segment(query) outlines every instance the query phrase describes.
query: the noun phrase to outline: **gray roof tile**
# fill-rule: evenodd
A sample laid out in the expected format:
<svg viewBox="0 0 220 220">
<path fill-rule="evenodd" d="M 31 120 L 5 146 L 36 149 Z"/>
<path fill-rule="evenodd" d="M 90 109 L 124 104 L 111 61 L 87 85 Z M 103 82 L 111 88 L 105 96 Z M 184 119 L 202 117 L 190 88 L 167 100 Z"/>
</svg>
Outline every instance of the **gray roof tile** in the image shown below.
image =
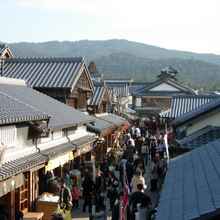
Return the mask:
<svg viewBox="0 0 220 220">
<path fill-rule="evenodd" d="M 186 113 L 180 116 L 180 117 L 176 119 L 171 123 L 175 126 L 177 126 L 189 121 L 195 118 L 200 117 L 200 116 L 205 114 L 209 112 L 219 108 L 220 106 L 220 99 L 218 98 L 219 99 L 214 99 L 213 101 L 201 106 L 200 108 L 195 109 L 192 111 Z"/>
<path fill-rule="evenodd" d="M 29 121 L 44 120 L 48 120 L 49 118 L 48 114 L 45 113 L 22 101 L 22 99 L 19 100 L 9 95 L 3 90 L 1 91 L 0 92 L 0 125 L 11 124 L 25 122 Z M 1 84 L 0 86 L 0 91 L 1 89 Z"/>
<path fill-rule="evenodd" d="M 4 76 L 12 78 L 22 79 L 26 81 L 29 86 L 36 88 L 66 88 L 70 89 L 74 87 L 81 73 L 81 68 L 83 67 L 87 70 L 86 66 L 82 57 L 57 58 L 51 57 L 46 58 L 11 58 L 6 60 L 4 66 Z M 90 82 L 93 87 L 93 85 L 90 76 L 89 77 Z"/>
<path fill-rule="evenodd" d="M 68 127 L 85 124 L 92 121 L 91 117 L 79 111 L 60 102 L 52 98 L 37 91 L 32 89 L 25 86 L 18 86 L 14 85 L 0 84 L 0 92 L 5 93 L 13 98 L 18 100 L 22 100 L 23 103 L 26 103 L 33 108 L 50 116 L 50 118 L 48 126 L 52 129 Z"/>
<path fill-rule="evenodd" d="M 94 106 L 99 106 L 101 104 L 102 100 L 103 96 L 104 98 L 105 93 L 107 90 L 107 88 L 103 86 L 96 86 L 94 92 L 94 93 L 89 104 L 89 105 Z"/>
<path fill-rule="evenodd" d="M 168 172 L 165 179 L 159 203 L 158 210 L 157 220 L 162 220 L 167 219 L 171 220 L 182 219 L 186 220 L 195 219 L 200 219 L 201 215 L 205 219 L 211 216 L 215 216 L 220 210 L 220 190 L 219 186 L 220 182 L 220 177 L 219 172 L 220 162 L 219 149 L 220 139 L 217 140 L 178 157 L 170 161 Z M 163 208 L 167 206 L 167 209 Z"/>
<path fill-rule="evenodd" d="M 108 113 L 110 114 L 105 114 L 98 117 L 99 118 L 106 121 L 111 123 L 115 125 L 116 126 L 120 126 L 126 123 L 128 123 L 127 120 L 122 117 L 118 116 L 119 115 Z"/>
<path fill-rule="evenodd" d="M 171 100 L 171 106 L 169 110 L 167 111 L 161 112 L 160 115 L 161 117 L 174 119 L 180 117 L 186 113 L 193 111 L 200 108 L 204 105 L 211 102 L 216 99 L 219 98 L 220 98 L 220 96 L 216 95 L 180 95 L 178 96 L 173 96 Z"/>
<path fill-rule="evenodd" d="M 87 125 L 88 129 L 97 133 L 101 133 L 105 131 L 106 129 L 110 129 L 114 127 L 114 123 L 113 125 L 112 123 L 105 120 L 103 120 L 97 117 L 92 117 L 93 123 L 88 123 Z"/>
</svg>

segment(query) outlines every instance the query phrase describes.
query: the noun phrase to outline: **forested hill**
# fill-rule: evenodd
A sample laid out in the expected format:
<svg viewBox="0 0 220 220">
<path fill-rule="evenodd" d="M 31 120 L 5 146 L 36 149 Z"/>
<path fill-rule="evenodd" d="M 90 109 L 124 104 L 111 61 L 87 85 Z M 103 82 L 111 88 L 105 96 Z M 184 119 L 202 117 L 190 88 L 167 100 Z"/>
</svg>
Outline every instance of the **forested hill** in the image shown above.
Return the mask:
<svg viewBox="0 0 220 220">
<path fill-rule="evenodd" d="M 95 61 L 100 72 L 104 73 L 108 77 L 132 77 L 137 81 L 147 81 L 155 79 L 155 75 L 157 75 L 164 66 L 171 65 L 178 70 L 180 79 L 198 87 L 200 86 L 218 89 L 220 86 L 220 56 L 212 54 L 202 54 L 165 49 L 140 43 L 123 40 L 90 41 L 86 40 L 85 39 L 81 41 L 69 42 L 70 41 L 61 42 L 55 41 L 40 43 L 29 43 L 23 42 L 19 43 L 9 44 L 16 56 L 84 56 L 87 62 L 92 60 Z"/>
</svg>

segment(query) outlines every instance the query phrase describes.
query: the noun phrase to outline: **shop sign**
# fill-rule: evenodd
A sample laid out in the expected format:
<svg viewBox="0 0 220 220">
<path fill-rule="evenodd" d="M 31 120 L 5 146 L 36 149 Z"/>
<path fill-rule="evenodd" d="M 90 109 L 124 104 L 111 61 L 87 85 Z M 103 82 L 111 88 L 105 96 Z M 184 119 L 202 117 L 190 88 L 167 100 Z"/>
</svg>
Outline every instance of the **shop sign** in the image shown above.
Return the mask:
<svg viewBox="0 0 220 220">
<path fill-rule="evenodd" d="M 45 169 L 46 171 L 50 171 L 60 166 L 62 166 L 67 163 L 71 160 L 73 160 L 74 156 L 73 158 L 73 152 L 72 151 L 65 154 L 59 156 L 53 159 L 49 160 L 47 165 Z"/>
</svg>

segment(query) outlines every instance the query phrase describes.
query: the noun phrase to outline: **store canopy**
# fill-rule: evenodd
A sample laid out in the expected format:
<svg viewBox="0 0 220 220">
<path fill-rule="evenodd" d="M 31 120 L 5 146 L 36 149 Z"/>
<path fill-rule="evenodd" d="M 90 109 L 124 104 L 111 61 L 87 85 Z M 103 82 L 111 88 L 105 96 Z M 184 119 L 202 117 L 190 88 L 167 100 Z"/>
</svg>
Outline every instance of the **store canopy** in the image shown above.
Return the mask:
<svg viewBox="0 0 220 220">
<path fill-rule="evenodd" d="M 94 132 L 100 134 L 104 136 L 108 133 L 112 131 L 115 127 L 115 125 L 105 120 L 101 119 L 97 117 L 93 117 L 94 121 L 95 122 L 87 124 L 87 127 L 89 131 Z"/>
<path fill-rule="evenodd" d="M 58 147 L 50 149 L 46 152 L 43 152 L 47 154 L 48 154 L 49 158 L 48 165 L 47 163 L 46 170 L 48 171 L 52 170 L 60 166 L 62 166 L 70 161 L 74 159 L 74 157 L 80 156 L 80 155 L 88 152 L 92 150 L 92 146 L 91 143 L 92 143 L 96 140 L 96 136 L 92 135 L 87 135 L 72 141 L 71 143 L 68 143 L 61 145 Z M 75 150 L 75 153 L 73 153 L 73 150 Z"/>
<path fill-rule="evenodd" d="M 99 118 L 106 121 L 111 123 L 114 124 L 114 125 L 119 127 L 124 125 L 129 124 L 127 120 L 122 117 L 119 116 L 115 114 L 110 114 L 111 113 L 107 114 L 104 114 L 97 117 Z"/>
<path fill-rule="evenodd" d="M 0 182 L 0 197 L 1 197 L 14 190 L 17 188 L 22 187 L 20 186 L 24 185 L 24 176 L 21 172 L 21 174 L 19 174 L 15 176 L 10 177 L 10 178 Z"/>
</svg>

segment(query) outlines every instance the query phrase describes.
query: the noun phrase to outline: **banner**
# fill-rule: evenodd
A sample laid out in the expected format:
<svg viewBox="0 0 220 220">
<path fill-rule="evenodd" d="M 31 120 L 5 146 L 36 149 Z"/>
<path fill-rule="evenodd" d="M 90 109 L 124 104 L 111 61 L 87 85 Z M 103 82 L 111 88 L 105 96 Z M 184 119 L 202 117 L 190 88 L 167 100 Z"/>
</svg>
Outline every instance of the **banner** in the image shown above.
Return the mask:
<svg viewBox="0 0 220 220">
<path fill-rule="evenodd" d="M 168 136 L 167 132 L 164 136 L 164 141 L 166 149 L 167 158 L 167 162 L 169 162 L 169 147 L 168 140 Z"/>
</svg>

